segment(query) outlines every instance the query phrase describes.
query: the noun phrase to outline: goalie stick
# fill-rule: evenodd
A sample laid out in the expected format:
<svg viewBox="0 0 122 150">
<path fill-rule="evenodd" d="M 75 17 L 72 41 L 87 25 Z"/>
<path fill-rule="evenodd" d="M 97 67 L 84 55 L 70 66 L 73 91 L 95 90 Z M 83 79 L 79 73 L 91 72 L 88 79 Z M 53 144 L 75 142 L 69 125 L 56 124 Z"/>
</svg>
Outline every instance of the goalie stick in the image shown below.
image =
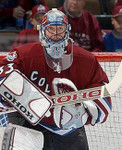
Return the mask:
<svg viewBox="0 0 122 150">
<path fill-rule="evenodd" d="M 121 86 L 122 82 L 122 62 L 121 62 L 117 71 L 115 75 L 111 81 L 109 83 L 102 86 L 86 89 L 72 92 L 62 94 L 51 96 L 53 103 L 52 107 L 54 107 L 70 105 L 83 102 L 83 101 L 94 100 L 99 98 L 103 98 L 108 97 L 114 94 L 118 89 Z M 1 107 L 0 110 L 0 114 L 10 113 L 12 112 L 16 112 L 17 110 L 12 107 L 8 108 L 5 109 Z"/>
<path fill-rule="evenodd" d="M 16 112 L 17 110 L 13 107 L 8 107 L 0 106 L 0 115 L 8 113 Z"/>
</svg>

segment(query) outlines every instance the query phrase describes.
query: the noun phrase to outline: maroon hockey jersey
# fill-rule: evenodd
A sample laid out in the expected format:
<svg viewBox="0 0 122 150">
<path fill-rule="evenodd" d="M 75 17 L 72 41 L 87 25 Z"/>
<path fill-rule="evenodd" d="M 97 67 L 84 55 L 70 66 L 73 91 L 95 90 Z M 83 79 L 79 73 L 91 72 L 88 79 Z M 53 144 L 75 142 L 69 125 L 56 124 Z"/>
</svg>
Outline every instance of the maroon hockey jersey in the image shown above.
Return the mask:
<svg viewBox="0 0 122 150">
<path fill-rule="evenodd" d="M 61 72 L 61 73 L 54 72 L 47 64 L 44 55 L 43 48 L 39 42 L 35 42 L 37 43 L 32 43 L 17 47 L 10 52 L 8 56 L 4 58 L 0 64 L 0 77 L 4 77 L 14 69 L 16 68 L 26 75 L 34 84 L 38 86 L 41 90 L 50 95 L 54 95 L 52 86 L 52 82 L 54 78 L 66 78 L 71 80 L 76 86 L 79 90 L 97 86 L 100 86 L 108 82 L 108 79 L 106 75 L 100 66 L 97 60 L 93 55 L 93 54 L 85 50 L 80 47 L 74 46 L 73 57 L 73 62 L 70 68 Z M 108 108 L 105 107 L 111 107 L 111 103 L 110 99 L 106 99 L 106 103 L 98 100 L 95 101 L 99 107 L 97 108 L 101 109 L 104 117 L 101 122 L 105 121 L 108 115 Z M 54 125 L 54 121 L 52 116 L 48 118 L 43 118 L 42 122 L 43 122 L 49 125 Z M 68 51 L 70 51 L 71 47 L 70 43 L 68 46 Z"/>
<path fill-rule="evenodd" d="M 20 32 L 17 37 L 15 41 L 12 46 L 12 49 L 16 47 L 17 46 L 22 45 L 27 43 L 38 42 L 39 40 L 39 31 L 38 31 L 33 28 L 29 29 L 25 29 Z"/>
<path fill-rule="evenodd" d="M 82 15 L 80 17 L 74 18 L 73 18 L 69 16 L 68 17 L 69 24 L 71 25 L 70 37 L 74 40 L 75 44 L 89 51 L 100 52 L 100 51 L 104 51 L 104 46 L 102 38 L 101 30 L 99 24 L 99 23 L 95 17 L 88 11 L 86 10 L 82 10 Z M 64 11 L 62 12 L 66 13 L 64 9 L 64 7 L 60 7 L 59 10 Z"/>
<path fill-rule="evenodd" d="M 120 6 L 118 5 L 122 5 L 122 0 L 116 0 L 115 3 L 115 7 Z"/>
<path fill-rule="evenodd" d="M 2 16 L 6 17 L 11 18 L 9 17 L 13 18 L 13 9 L 18 6 L 20 6 L 26 11 L 31 10 L 33 6 L 35 6 L 37 4 L 41 4 L 46 5 L 46 1 L 44 0 L 33 0 L 35 1 L 31 0 L 25 0 L 27 1 L 23 0 L 13 0 L 12 2 L 7 0 L 8 1 L 4 0 L 0 2 L 1 7 L 0 10 L 0 17 L 4 17 Z"/>
</svg>

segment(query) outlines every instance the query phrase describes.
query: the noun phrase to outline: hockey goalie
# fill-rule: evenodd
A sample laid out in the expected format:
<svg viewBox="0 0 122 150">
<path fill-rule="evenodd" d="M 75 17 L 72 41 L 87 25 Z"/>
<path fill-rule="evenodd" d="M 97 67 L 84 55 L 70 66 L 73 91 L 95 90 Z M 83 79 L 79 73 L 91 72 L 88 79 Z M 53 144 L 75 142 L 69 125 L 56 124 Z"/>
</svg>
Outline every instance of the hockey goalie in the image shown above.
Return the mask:
<svg viewBox="0 0 122 150">
<path fill-rule="evenodd" d="M 66 105 L 63 103 L 71 98 L 70 93 L 67 99 L 61 99 L 62 105 L 58 106 L 55 105 L 55 99 L 53 99 L 53 95 L 56 95 L 64 93 L 68 93 L 73 91 L 82 90 L 102 86 L 108 83 L 108 79 L 105 73 L 99 64 L 96 58 L 89 52 L 73 44 L 73 40 L 69 36 L 70 31 L 71 27 L 68 22 L 67 16 L 63 13 L 56 9 L 52 9 L 44 15 L 41 25 L 38 26 L 40 42 L 27 44 L 22 46 L 17 47 L 10 52 L 2 61 L 0 64 L 0 76 L 1 80 L 0 93 L 4 99 L 2 103 L 15 108 L 17 111 L 16 113 L 21 117 L 25 119 L 21 125 L 24 127 L 32 129 L 37 130 L 43 133 L 44 137 L 44 150 L 80 150 L 78 149 L 88 150 L 88 144 L 86 135 L 84 125 L 94 125 L 98 123 L 104 123 L 107 119 L 109 113 L 111 109 L 111 101 L 110 97 L 95 99 L 89 101 L 79 102 L 75 104 Z M 8 115 L 9 122 L 18 124 L 18 122 L 13 119 Z M 74 101 L 78 98 L 75 93 L 72 98 Z M 90 95 L 94 95 L 97 94 L 94 90 Z M 83 96 L 88 96 L 84 94 Z M 37 143 L 40 144 L 41 141 Z"/>
</svg>

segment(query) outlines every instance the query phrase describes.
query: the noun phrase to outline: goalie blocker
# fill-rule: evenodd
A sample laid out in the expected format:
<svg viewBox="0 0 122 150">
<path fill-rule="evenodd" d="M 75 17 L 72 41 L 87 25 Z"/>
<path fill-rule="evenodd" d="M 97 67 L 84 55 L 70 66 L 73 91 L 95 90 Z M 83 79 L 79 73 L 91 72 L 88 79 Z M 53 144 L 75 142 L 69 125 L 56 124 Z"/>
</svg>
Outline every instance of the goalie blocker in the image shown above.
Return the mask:
<svg viewBox="0 0 122 150">
<path fill-rule="evenodd" d="M 29 121 L 32 125 L 36 125 L 45 115 L 48 110 L 52 107 L 52 102 L 50 99 L 50 97 L 45 94 L 41 91 L 30 81 L 29 81 L 27 77 L 26 77 L 21 73 L 17 70 L 15 70 L 11 72 L 8 77 L 5 78 L 5 79 L 0 86 L 0 94 L 16 109 L 23 115 L 25 119 Z"/>
</svg>

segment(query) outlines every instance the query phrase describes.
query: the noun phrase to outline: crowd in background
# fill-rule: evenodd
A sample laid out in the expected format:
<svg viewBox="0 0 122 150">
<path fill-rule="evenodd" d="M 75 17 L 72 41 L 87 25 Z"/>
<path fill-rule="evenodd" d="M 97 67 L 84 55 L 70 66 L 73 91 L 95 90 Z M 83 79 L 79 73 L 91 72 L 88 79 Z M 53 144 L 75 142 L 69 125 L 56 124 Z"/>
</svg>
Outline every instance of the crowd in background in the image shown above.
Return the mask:
<svg viewBox="0 0 122 150">
<path fill-rule="evenodd" d="M 8 51 L 17 46 L 25 44 L 31 42 L 39 41 L 39 32 L 37 29 L 37 25 L 41 23 L 42 16 L 53 6 L 49 5 L 52 3 L 56 4 L 54 6 L 65 13 L 68 17 L 71 28 L 70 37 L 74 40 L 74 44 L 75 44 L 89 51 L 94 52 L 107 52 L 122 51 L 122 0 L 115 0 L 114 3 L 113 8 L 110 9 L 108 6 L 108 2 L 99 0 L 101 15 L 107 18 L 109 15 L 109 23 L 112 27 L 111 29 L 107 24 L 107 20 L 103 21 L 107 28 L 103 28 L 101 23 L 97 17 L 89 10 L 85 9 L 88 2 L 87 0 L 53 0 L 49 2 L 48 0 L 12 0 L 0 0 L 0 51 Z M 90 7 L 94 9 L 95 5 Z"/>
</svg>

